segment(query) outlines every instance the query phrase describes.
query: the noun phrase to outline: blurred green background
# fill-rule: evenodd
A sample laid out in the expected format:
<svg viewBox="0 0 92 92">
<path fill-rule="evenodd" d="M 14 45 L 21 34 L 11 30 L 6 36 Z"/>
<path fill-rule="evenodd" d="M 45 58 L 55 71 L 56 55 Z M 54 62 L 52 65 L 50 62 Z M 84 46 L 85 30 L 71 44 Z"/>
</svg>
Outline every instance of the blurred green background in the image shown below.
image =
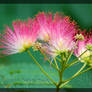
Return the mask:
<svg viewBox="0 0 92 92">
<path fill-rule="evenodd" d="M 85 29 L 89 30 L 92 26 L 92 4 L 0 4 L 0 32 L 2 33 L 4 29 L 4 25 L 8 25 L 11 26 L 13 20 L 20 19 L 24 20 L 28 18 L 28 17 L 32 17 L 32 18 L 40 11 L 48 12 L 48 11 L 53 13 L 58 12 L 62 12 L 66 15 L 71 17 L 74 21 L 75 20 L 80 27 L 81 29 Z M 0 58 L 0 88 L 5 87 L 14 88 L 18 87 L 17 88 L 21 87 L 22 88 L 29 88 L 27 87 L 36 88 L 55 88 L 55 87 L 40 71 L 40 70 L 33 61 L 31 57 L 25 52 L 21 54 L 19 54 L 13 55 L 2 58 Z M 77 88 L 92 88 L 92 70 L 91 70 L 86 73 L 72 80 L 66 87 Z M 47 61 L 45 61 L 40 53 L 41 52 L 32 52 L 33 54 L 42 66 L 49 74 L 55 81 L 58 81 L 58 74 L 55 69 L 54 69 L 49 65 Z M 80 68 L 82 64 L 79 63 L 65 71 L 63 78 L 65 79 L 71 76 Z M 70 58 L 73 59 L 74 57 Z"/>
</svg>

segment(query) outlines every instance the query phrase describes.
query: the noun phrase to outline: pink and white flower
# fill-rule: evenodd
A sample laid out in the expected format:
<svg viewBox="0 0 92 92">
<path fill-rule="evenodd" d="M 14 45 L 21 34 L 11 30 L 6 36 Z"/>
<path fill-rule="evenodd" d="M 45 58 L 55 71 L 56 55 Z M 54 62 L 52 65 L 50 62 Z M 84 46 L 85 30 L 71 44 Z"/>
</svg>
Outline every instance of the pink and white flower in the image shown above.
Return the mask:
<svg viewBox="0 0 92 92">
<path fill-rule="evenodd" d="M 21 21 L 19 20 L 15 21 L 12 23 L 13 29 L 9 28 L 8 26 L 6 27 L 4 35 L 0 34 L 1 35 L 0 42 L 0 49 L 2 49 L 0 52 L 2 54 L 8 55 L 22 52 L 31 47 L 33 43 L 37 40 L 37 32 L 38 26 L 35 22 L 34 24 L 31 19 L 26 20 L 28 21 Z"/>
<path fill-rule="evenodd" d="M 48 41 L 50 39 L 50 35 L 51 33 L 50 28 L 52 21 L 52 16 L 50 12 L 47 16 L 47 13 L 41 12 L 43 13 L 39 12 L 36 16 L 35 20 L 36 20 L 39 25 L 39 32 L 38 39 L 44 41 Z"/>
<path fill-rule="evenodd" d="M 77 29 L 76 23 L 74 21 L 70 21 L 70 18 L 67 16 L 63 16 L 58 14 L 60 13 L 58 13 L 54 14 L 54 15 L 49 24 L 50 24 L 49 28 L 48 28 L 50 33 L 49 36 L 48 44 L 45 43 L 45 46 L 44 43 L 42 49 L 43 47 L 46 51 L 46 53 L 47 53 L 54 57 L 58 55 L 62 52 L 70 51 L 74 48 L 75 44 L 76 43 L 72 40 L 75 39 L 73 37 Z"/>
</svg>

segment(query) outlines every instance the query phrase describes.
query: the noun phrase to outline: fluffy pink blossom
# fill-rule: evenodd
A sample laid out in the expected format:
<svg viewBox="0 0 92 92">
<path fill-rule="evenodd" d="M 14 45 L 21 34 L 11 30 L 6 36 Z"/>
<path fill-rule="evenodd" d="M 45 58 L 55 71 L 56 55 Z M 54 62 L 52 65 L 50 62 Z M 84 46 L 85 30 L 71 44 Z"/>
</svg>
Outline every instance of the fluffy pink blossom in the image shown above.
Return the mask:
<svg viewBox="0 0 92 92">
<path fill-rule="evenodd" d="M 26 20 L 28 21 L 22 21 L 18 20 L 13 22 L 12 25 L 13 29 L 9 28 L 8 26 L 6 27 L 4 35 L 0 34 L 1 35 L 0 42 L 0 47 L 2 50 L 0 52 L 2 54 L 8 55 L 22 52 L 31 47 L 34 42 L 36 41 L 37 37 L 37 32 L 38 26 L 35 22 L 34 24 L 31 19 Z"/>
<path fill-rule="evenodd" d="M 40 40 L 47 41 L 51 38 L 50 37 L 49 35 L 51 34 L 50 28 L 52 21 L 52 16 L 50 12 L 47 16 L 47 13 L 41 12 L 43 13 L 39 12 L 36 16 L 35 20 L 36 20 L 39 25 L 39 32 L 38 39 Z"/>
<path fill-rule="evenodd" d="M 76 23 L 75 22 L 70 20 L 70 17 L 66 16 L 62 16 L 64 15 L 58 13 L 54 14 L 54 16 L 50 15 L 49 14 L 50 18 L 50 21 L 48 22 L 44 23 L 43 21 L 44 27 L 45 25 L 46 24 L 46 27 L 48 27 L 50 34 L 49 32 L 49 39 L 48 44 L 44 43 L 46 44 L 43 44 L 43 48 L 45 49 L 47 53 L 55 57 L 56 56 L 62 52 L 68 51 L 72 50 L 75 44 L 76 43 L 72 40 L 75 38 L 73 38 L 75 33 L 77 29 Z M 48 33 L 46 30 L 40 30 L 42 31 L 46 31 Z M 48 24 L 48 26 L 47 25 L 46 23 L 49 23 Z M 48 20 L 48 19 L 46 16 L 47 20 Z M 41 33 L 40 35 L 42 35 Z M 45 37 L 44 35 L 43 37 Z"/>
</svg>

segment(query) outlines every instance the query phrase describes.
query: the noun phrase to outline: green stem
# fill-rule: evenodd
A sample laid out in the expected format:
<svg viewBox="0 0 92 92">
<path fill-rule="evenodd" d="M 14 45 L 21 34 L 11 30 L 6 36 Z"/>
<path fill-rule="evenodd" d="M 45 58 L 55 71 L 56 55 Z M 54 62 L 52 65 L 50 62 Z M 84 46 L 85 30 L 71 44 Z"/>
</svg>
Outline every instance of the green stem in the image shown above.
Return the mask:
<svg viewBox="0 0 92 92">
<path fill-rule="evenodd" d="M 52 63 L 51 62 L 48 58 L 41 50 L 42 49 L 39 49 L 42 55 L 47 58 L 47 61 L 57 70 L 58 70 L 54 64 Z"/>
<path fill-rule="evenodd" d="M 74 51 L 75 50 L 72 50 L 66 62 L 66 65 L 68 63 Z"/>
<path fill-rule="evenodd" d="M 79 73 L 81 74 L 88 71 L 88 70 L 92 69 L 92 67 L 90 67 L 85 70 Z"/>
<path fill-rule="evenodd" d="M 64 71 L 67 67 L 66 66 L 70 64 L 67 64 L 69 61 L 74 51 L 74 49 L 73 49 L 70 54 L 68 58 L 66 59 L 68 60 L 64 60 L 63 58 L 62 69 L 60 77 L 62 78 L 62 75 Z M 70 81 L 62 82 L 64 81 L 60 79 L 59 86 L 59 88 L 62 87 L 68 83 Z M 78 42 L 77 40 L 76 45 Z M 64 57 L 62 56 L 61 56 L 62 58 Z"/>
<path fill-rule="evenodd" d="M 55 85 L 57 85 L 55 81 L 47 74 L 41 66 L 33 56 L 29 50 L 27 50 L 28 54 L 32 57 L 34 61 L 38 66 L 45 76 L 46 75 L 49 79 L 50 81 L 51 79 L 51 82 Z"/>
<path fill-rule="evenodd" d="M 92 67 L 90 67 L 85 70 L 81 72 L 78 73 L 80 74 L 76 75 L 78 76 L 84 73 L 85 72 L 86 72 L 91 69 L 92 69 Z M 64 86 L 69 82 L 71 82 L 69 80 L 65 80 L 64 83 L 59 87 L 62 88 Z M 76 77 L 77 76 L 75 76 L 75 77 Z M 74 78 L 74 77 L 73 76 L 73 78 Z"/>
<path fill-rule="evenodd" d="M 67 80 L 62 81 L 65 82 L 67 82 L 71 80 L 79 75 L 80 75 L 81 71 L 84 69 L 87 64 L 88 63 L 84 63 L 84 64 L 77 73 L 75 73 L 72 77 Z"/>
<path fill-rule="evenodd" d="M 61 88 L 65 86 L 69 81 L 64 82 L 63 84 L 61 84 L 59 88 Z"/>
<path fill-rule="evenodd" d="M 56 58 L 59 62 L 63 64 L 62 60 L 57 57 Z"/>
<path fill-rule="evenodd" d="M 62 66 L 60 71 L 59 72 L 59 81 L 57 85 L 57 90 L 59 90 L 60 85 L 61 85 L 63 80 L 61 79 L 63 78 L 64 66 L 65 65 L 63 61 L 63 64 L 61 63 Z"/>
<path fill-rule="evenodd" d="M 59 88 L 62 82 L 62 78 L 63 72 L 59 71 L 59 79 L 60 79 L 56 87 L 56 92 L 59 92 Z"/>
<path fill-rule="evenodd" d="M 79 60 L 75 60 L 75 63 L 74 61 L 69 64 L 66 65 L 66 69 L 67 68 L 79 62 Z"/>
<path fill-rule="evenodd" d="M 68 64 L 66 65 L 66 69 L 67 68 L 79 62 L 79 60 L 78 59 L 86 52 L 88 51 L 86 49 L 81 55 Z M 76 61 L 76 62 L 75 63 L 75 61 Z"/>
<path fill-rule="evenodd" d="M 56 59 L 54 57 L 54 61 L 57 69 L 58 71 L 59 69 Z"/>
</svg>

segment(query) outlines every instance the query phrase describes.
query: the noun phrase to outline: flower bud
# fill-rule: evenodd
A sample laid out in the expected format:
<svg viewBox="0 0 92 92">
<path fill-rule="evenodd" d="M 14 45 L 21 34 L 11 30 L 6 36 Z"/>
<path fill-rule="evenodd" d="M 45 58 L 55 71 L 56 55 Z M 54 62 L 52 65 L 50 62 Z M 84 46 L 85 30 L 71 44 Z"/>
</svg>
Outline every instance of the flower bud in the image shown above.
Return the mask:
<svg viewBox="0 0 92 92">
<path fill-rule="evenodd" d="M 84 36 L 81 34 L 76 34 L 75 39 L 80 40 L 84 40 Z"/>
<path fill-rule="evenodd" d="M 40 49 L 41 47 L 41 43 L 37 42 L 35 43 L 34 43 L 32 47 L 34 51 L 36 51 Z"/>
</svg>

